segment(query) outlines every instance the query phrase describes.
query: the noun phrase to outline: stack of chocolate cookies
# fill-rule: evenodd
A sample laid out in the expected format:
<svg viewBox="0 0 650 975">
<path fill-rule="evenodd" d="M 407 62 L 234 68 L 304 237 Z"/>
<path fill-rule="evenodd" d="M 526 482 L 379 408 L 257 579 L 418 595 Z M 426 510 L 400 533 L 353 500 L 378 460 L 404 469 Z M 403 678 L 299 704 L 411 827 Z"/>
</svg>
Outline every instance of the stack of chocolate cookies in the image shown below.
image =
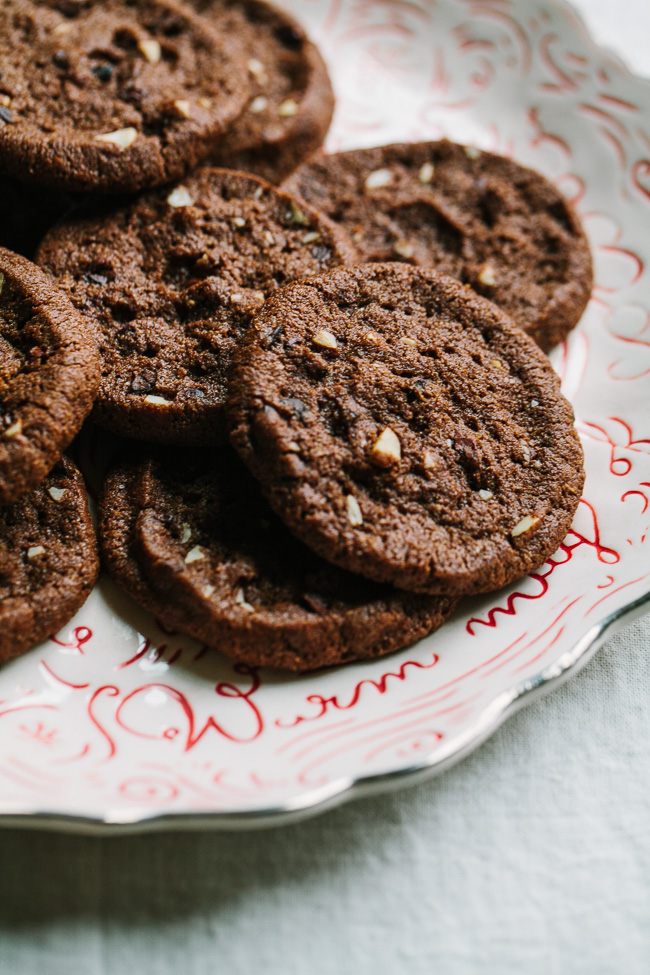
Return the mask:
<svg viewBox="0 0 650 975">
<path fill-rule="evenodd" d="M 0 660 L 22 651 L 65 623 L 82 603 L 97 575 L 96 544 L 79 472 L 61 455 L 86 418 L 121 438 L 100 497 L 99 542 L 105 568 L 128 593 L 162 622 L 244 662 L 301 671 L 376 656 L 407 646 L 444 623 L 462 596 L 499 589 L 544 563 L 570 527 L 584 484 L 583 458 L 570 407 L 544 352 L 565 338 L 584 310 L 591 288 L 591 258 L 574 211 L 542 176 L 500 157 L 444 142 L 378 148 L 326 156 L 318 152 L 332 117 L 333 95 L 323 60 L 297 24 L 262 0 L 109 0 L 0 0 L 0 184 L 4 184 L 1 243 L 36 260 L 0 249 L 0 545 L 0 633 Z"/>
</svg>

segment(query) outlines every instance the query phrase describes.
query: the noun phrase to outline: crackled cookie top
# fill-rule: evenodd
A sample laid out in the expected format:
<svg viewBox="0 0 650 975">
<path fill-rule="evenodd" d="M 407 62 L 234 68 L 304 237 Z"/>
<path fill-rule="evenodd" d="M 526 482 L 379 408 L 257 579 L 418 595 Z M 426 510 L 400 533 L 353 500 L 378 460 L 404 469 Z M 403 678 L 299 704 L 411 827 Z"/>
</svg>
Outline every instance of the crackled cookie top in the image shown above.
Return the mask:
<svg viewBox="0 0 650 975">
<path fill-rule="evenodd" d="M 286 13 L 260 0 L 190 0 L 192 4 L 222 36 L 237 36 L 244 51 L 244 64 L 250 84 L 250 93 L 244 111 L 224 136 L 211 158 L 213 164 L 256 173 L 275 183 L 283 179 L 322 144 L 330 124 L 334 107 L 334 96 L 326 67 L 318 50 L 295 20 Z"/>
<path fill-rule="evenodd" d="M 58 290 L 44 272 L 27 260 L 0 248 L 0 505 L 10 504 L 40 481 L 56 461 L 77 432 L 92 406 L 100 378 L 100 361 L 96 343 L 66 296 Z"/>
<path fill-rule="evenodd" d="M 366 262 L 402 261 L 420 266 L 431 266 L 458 279 L 496 303 L 546 351 L 564 339 L 578 321 L 590 297 L 593 271 L 588 243 L 575 213 L 561 195 L 543 176 L 500 156 L 444 141 L 390 146 L 315 157 L 302 166 L 284 185 L 346 228 Z"/>
<path fill-rule="evenodd" d="M 227 446 L 206 456 L 205 451 L 167 449 L 121 462 L 109 477 L 101 505 L 100 531 L 105 562 L 113 576 L 127 591 L 167 625 L 183 630 L 239 661 L 302 670 L 381 655 L 407 645 L 437 628 L 452 613 L 454 599 L 409 594 L 360 578 L 328 564 L 295 539 L 269 509 L 251 475 Z"/>
<path fill-rule="evenodd" d="M 226 397 L 231 358 L 252 317 L 272 291 L 287 282 L 355 259 L 355 252 L 340 230 L 315 211 L 252 176 L 221 170 L 201 169 L 181 185 L 153 193 L 114 213 L 70 221 L 52 230 L 41 246 L 38 259 L 55 277 L 97 334 L 103 360 L 103 382 L 94 415 L 102 424 L 127 435 L 166 442 L 188 444 L 223 440 L 223 405 Z"/>
<path fill-rule="evenodd" d="M 497 589 L 541 564 L 565 537 L 580 496 L 584 477 L 581 445 L 574 430 L 571 407 L 561 395 L 558 380 L 544 354 L 498 308 L 448 276 L 398 263 L 345 268 L 287 287 L 270 299 L 255 320 L 239 354 L 231 386 L 232 440 L 274 508 L 293 532 L 322 556 L 347 569 L 415 591 L 459 594 Z"/>
<path fill-rule="evenodd" d="M 0 0 L 0 171 L 27 180 L 70 189 L 127 192 L 175 179 L 204 159 L 215 141 L 243 108 L 249 86 L 235 39 L 222 40 L 193 10 L 172 0 L 144 0 L 89 2 L 82 0 Z"/>
<path fill-rule="evenodd" d="M 95 534 L 89 512 L 83 479 L 72 463 L 64 457 L 40 485 L 11 506 L 0 509 L 0 662 L 15 656 L 54 633 L 68 621 L 85 601 L 97 577 L 99 566 Z"/>
</svg>

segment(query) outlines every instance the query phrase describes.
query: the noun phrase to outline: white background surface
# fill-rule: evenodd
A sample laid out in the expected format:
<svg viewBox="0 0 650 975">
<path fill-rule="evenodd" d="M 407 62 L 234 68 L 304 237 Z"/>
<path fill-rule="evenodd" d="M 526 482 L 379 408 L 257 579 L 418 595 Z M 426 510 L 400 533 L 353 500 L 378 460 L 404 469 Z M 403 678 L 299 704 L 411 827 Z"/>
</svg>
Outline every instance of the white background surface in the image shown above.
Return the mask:
<svg viewBox="0 0 650 975">
<path fill-rule="evenodd" d="M 0 975 L 204 975 L 222 973 L 276 975 L 435 975 L 650 975 L 650 619 L 623 630 L 572 682 L 513 718 L 477 753 L 443 777 L 407 791 L 356 803 L 300 825 L 258 833 L 149 836 L 102 840 L 13 832 L 0 833 Z M 650 0 L 581 0 L 577 3 L 600 42 L 621 52 L 638 71 L 650 75 Z"/>
</svg>

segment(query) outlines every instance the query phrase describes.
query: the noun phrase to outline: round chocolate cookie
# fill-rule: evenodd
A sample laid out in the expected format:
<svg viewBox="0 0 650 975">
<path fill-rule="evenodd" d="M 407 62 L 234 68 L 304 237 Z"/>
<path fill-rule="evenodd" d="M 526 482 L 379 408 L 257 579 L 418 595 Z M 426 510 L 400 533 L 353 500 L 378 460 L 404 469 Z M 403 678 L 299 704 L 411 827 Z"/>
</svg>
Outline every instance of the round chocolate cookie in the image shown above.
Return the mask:
<svg viewBox="0 0 650 975">
<path fill-rule="evenodd" d="M 154 192 L 113 213 L 69 221 L 52 230 L 40 247 L 38 259 L 56 278 L 97 334 L 103 360 L 103 381 L 94 416 L 100 424 L 127 436 L 183 445 L 225 440 L 223 413 L 232 356 L 254 312 L 262 306 L 267 295 L 284 283 L 356 259 L 356 252 L 340 230 L 317 212 L 254 177 L 224 170 L 200 169 L 180 187 Z"/>
<path fill-rule="evenodd" d="M 189 0 L 222 35 L 237 37 L 242 43 L 251 90 L 245 111 L 224 136 L 211 158 L 214 165 L 256 173 L 274 183 L 283 179 L 322 144 L 330 124 L 334 107 L 334 97 L 326 66 L 318 50 L 295 20 L 286 13 L 261 0 Z"/>
<path fill-rule="evenodd" d="M 559 380 L 539 348 L 495 306 L 455 280 L 433 271 L 395 263 L 342 269 L 289 286 L 269 300 L 253 324 L 238 357 L 231 384 L 232 441 L 260 483 L 271 504 L 292 531 L 319 554 L 346 569 L 417 592 L 462 594 L 498 589 L 542 564 L 565 537 L 579 500 L 584 478 L 581 446 L 574 429 L 571 407 L 560 393 Z"/>
<path fill-rule="evenodd" d="M 253 479 L 229 447 L 205 456 L 205 450 L 170 450 L 120 463 L 108 479 L 101 504 L 100 531 L 103 558 L 111 574 L 124 589 L 168 626 L 185 632 L 233 658 L 252 665 L 280 667 L 298 671 L 380 656 L 408 645 L 439 627 L 454 609 L 455 599 L 408 594 L 352 575 L 325 562 L 296 540 L 268 507 Z"/>
<path fill-rule="evenodd" d="M 543 176 L 500 156 L 444 141 L 377 148 L 316 157 L 301 167 L 283 186 L 326 213 L 347 230 L 367 262 L 401 261 L 431 267 L 453 276 L 496 303 L 546 351 L 562 341 L 579 320 L 591 294 L 592 266 L 588 243 L 574 210 Z"/>
<path fill-rule="evenodd" d="M 191 9 L 172 0 L 104 0 L 100 3 L 83 0 L 0 0 L 0 172 L 20 179 L 71 190 L 129 192 L 177 179 L 206 157 L 220 135 L 242 110 L 249 94 L 241 50 L 232 38 L 225 42 Z"/>
<path fill-rule="evenodd" d="M 80 317 L 64 294 L 58 291 L 45 273 L 27 260 L 0 248 L 0 505 L 11 504 L 38 483 L 50 469 L 77 432 L 91 409 L 100 382 L 100 361 L 95 340 L 88 334 Z"/>
<path fill-rule="evenodd" d="M 63 627 L 85 602 L 97 578 L 99 566 L 95 533 L 89 512 L 83 479 L 70 460 L 63 458 L 40 485 L 13 505 L 0 509 L 0 663 L 21 653 Z"/>
</svg>

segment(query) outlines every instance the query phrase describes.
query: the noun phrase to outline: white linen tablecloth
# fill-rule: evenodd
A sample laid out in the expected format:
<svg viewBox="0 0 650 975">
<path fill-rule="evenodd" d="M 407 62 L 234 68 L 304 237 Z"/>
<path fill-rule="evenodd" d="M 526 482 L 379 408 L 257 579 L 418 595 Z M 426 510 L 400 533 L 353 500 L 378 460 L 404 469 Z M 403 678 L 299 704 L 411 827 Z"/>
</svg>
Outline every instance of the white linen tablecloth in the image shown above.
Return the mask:
<svg viewBox="0 0 650 975">
<path fill-rule="evenodd" d="M 443 776 L 418 787 L 355 803 L 301 824 L 259 833 L 158 835 L 99 840 L 15 831 L 0 832 L 0 975 L 212 975 L 216 973 L 279 975 L 583 975 L 650 975 L 650 617 L 612 639 L 585 670 L 565 686 L 515 716 L 478 752 Z M 599 40 L 622 54 L 638 72 L 650 75 L 650 0 L 575 0 Z"/>
</svg>

